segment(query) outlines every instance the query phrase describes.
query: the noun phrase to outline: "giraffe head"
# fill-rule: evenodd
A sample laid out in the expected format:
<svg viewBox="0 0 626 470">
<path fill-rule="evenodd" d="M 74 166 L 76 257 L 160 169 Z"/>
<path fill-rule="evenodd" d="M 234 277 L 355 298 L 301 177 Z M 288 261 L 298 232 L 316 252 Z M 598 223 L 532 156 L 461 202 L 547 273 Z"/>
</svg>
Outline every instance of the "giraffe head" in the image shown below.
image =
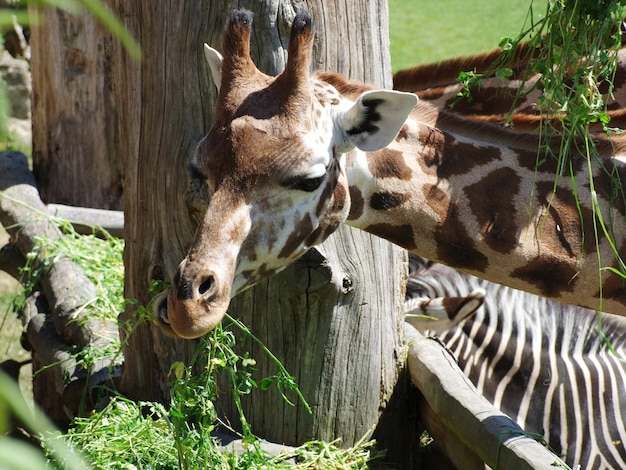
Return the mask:
<svg viewBox="0 0 626 470">
<path fill-rule="evenodd" d="M 367 151 L 383 148 L 393 140 L 417 100 L 412 94 L 389 91 L 369 91 L 354 102 L 344 99 L 331 85 L 312 79 L 310 71 L 314 35 L 311 18 L 307 12 L 298 13 L 293 22 L 285 71 L 277 77 L 266 76 L 257 69 L 250 56 L 251 13 L 237 10 L 231 15 L 223 43 L 223 55 L 205 45 L 205 53 L 219 92 L 214 126 L 199 145 L 190 165 L 206 182 L 211 196 L 209 205 L 185 259 L 181 262 L 168 295 L 157 304 L 158 321 L 162 329 L 184 338 L 198 337 L 211 330 L 223 317 L 233 296 L 262 279 L 286 267 L 312 246 L 325 240 L 347 218 L 350 202 L 342 154 L 355 148 Z"/>
</svg>

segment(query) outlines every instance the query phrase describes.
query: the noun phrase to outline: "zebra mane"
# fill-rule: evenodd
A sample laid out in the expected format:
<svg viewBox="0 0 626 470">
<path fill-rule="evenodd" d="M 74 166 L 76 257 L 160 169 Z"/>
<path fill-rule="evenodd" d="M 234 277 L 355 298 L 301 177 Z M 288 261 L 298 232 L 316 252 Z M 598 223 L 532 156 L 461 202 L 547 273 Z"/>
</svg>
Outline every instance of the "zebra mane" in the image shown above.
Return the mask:
<svg viewBox="0 0 626 470">
<path fill-rule="evenodd" d="M 476 328 L 485 323 L 492 327 L 517 335 L 523 330 L 526 337 L 540 337 L 549 338 L 558 345 L 563 353 L 572 354 L 587 354 L 605 347 L 609 344 L 617 351 L 622 352 L 626 357 L 626 318 L 604 313 L 598 315 L 595 311 L 559 302 L 486 281 L 439 264 L 433 263 L 422 258 L 411 256 L 410 267 L 411 273 L 407 282 L 407 297 L 453 297 L 462 296 L 482 287 L 486 293 L 484 305 L 478 311 L 475 316 L 460 323 L 457 328 Z"/>
</svg>

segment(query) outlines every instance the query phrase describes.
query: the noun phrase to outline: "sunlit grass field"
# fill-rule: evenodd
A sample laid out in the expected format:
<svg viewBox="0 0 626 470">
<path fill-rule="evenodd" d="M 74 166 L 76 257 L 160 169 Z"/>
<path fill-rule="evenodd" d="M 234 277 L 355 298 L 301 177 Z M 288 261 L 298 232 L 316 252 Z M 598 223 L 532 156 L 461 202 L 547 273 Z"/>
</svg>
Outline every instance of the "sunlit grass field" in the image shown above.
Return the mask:
<svg viewBox="0 0 626 470">
<path fill-rule="evenodd" d="M 392 66 L 394 72 L 420 63 L 432 62 L 491 49 L 497 47 L 502 37 L 516 35 L 521 31 L 532 2 L 534 14 L 544 15 L 546 0 L 473 0 L 440 0 L 436 1 L 420 0 L 389 0 L 390 35 Z"/>
</svg>

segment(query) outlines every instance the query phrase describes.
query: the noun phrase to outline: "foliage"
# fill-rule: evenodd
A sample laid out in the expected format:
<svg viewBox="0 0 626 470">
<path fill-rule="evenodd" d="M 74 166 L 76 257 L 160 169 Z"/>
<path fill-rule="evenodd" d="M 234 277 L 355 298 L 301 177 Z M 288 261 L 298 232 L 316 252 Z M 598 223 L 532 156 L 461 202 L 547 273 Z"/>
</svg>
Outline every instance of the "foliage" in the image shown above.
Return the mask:
<svg viewBox="0 0 626 470">
<path fill-rule="evenodd" d="M 102 410 L 87 418 L 77 418 L 64 438 L 72 447 L 81 449 L 94 469 L 127 468 L 192 469 L 214 468 L 218 469 L 277 468 L 321 468 L 346 469 L 365 468 L 373 457 L 371 449 L 375 442 L 364 439 L 351 448 L 339 449 L 337 441 L 330 443 L 314 441 L 276 456 L 267 452 L 253 434 L 240 408 L 240 418 L 243 431 L 242 440 L 245 451 L 239 454 L 222 448 L 219 440 L 213 433 L 219 425 L 229 427 L 218 419 L 214 404 L 217 397 L 217 382 L 219 373 L 226 372 L 236 401 L 242 395 L 249 394 L 257 386 L 250 373 L 256 362 L 246 354 L 239 356 L 234 352 L 234 336 L 229 326 L 218 326 L 199 342 L 191 364 L 174 363 L 169 371 L 174 379 L 171 385 L 171 400 L 168 408 L 153 402 L 134 402 L 120 396 L 113 398 Z"/>
<path fill-rule="evenodd" d="M 34 249 L 27 257 L 26 263 L 22 270 L 22 283 L 25 287 L 25 295 L 29 296 L 43 272 L 54 264 L 61 258 L 67 258 L 82 268 L 86 276 L 94 285 L 96 289 L 96 297 L 89 306 L 90 314 L 99 318 L 117 321 L 117 316 L 124 308 L 123 283 L 124 267 L 122 258 L 124 243 L 122 239 L 111 236 L 101 229 L 94 229 L 94 233 L 87 235 L 82 235 L 75 231 L 69 223 L 58 218 L 51 218 L 62 227 L 63 235 L 55 240 L 44 237 L 40 237 L 36 239 L 37 244 Z M 104 238 L 99 237 L 96 233 L 105 234 Z M 36 263 L 39 258 L 43 263 Z"/>
<path fill-rule="evenodd" d="M 36 448 L 14 438 L 3 436 L 7 417 L 13 415 L 30 431 L 32 435 L 46 440 L 58 433 L 50 421 L 40 412 L 33 413 L 23 398 L 18 386 L 7 375 L 0 371 L 0 468 L 10 470 L 32 470 L 46 467 L 46 460 L 42 454 L 36 451 Z M 85 461 L 62 440 L 49 439 L 48 450 L 51 462 L 63 462 L 63 468 L 67 470 L 83 470 L 89 467 Z"/>
<path fill-rule="evenodd" d="M 290 468 L 298 469 L 317 468 L 350 469 L 365 468 L 370 458 L 373 441 L 357 443 L 353 448 L 342 449 L 337 446 L 337 442 L 328 443 L 313 441 L 295 449 L 287 449 L 279 455 L 274 455 L 264 450 L 257 439 L 247 442 L 245 452 L 239 454 L 222 448 L 218 439 L 212 436 L 208 428 L 199 427 L 196 421 L 186 430 L 178 429 L 171 412 L 161 405 L 153 402 L 135 402 L 117 396 L 106 407 L 89 418 L 78 418 L 64 439 L 77 448 L 81 448 L 94 469 L 129 469 L 133 468 L 154 469 L 267 469 Z"/>
</svg>

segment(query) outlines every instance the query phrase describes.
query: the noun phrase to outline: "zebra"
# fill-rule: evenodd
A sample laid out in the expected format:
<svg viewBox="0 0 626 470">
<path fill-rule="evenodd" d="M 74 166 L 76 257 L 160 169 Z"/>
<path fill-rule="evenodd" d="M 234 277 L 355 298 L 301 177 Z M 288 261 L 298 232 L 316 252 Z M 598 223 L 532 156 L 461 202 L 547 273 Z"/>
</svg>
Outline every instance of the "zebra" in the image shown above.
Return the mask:
<svg viewBox="0 0 626 470">
<path fill-rule="evenodd" d="M 626 469 L 626 323 L 626 318 L 605 314 L 598 317 L 594 311 L 557 302 L 479 279 L 417 257 L 411 257 L 411 274 L 407 282 L 407 301 L 415 303 L 413 299 L 459 297 L 462 292 L 484 292 L 483 304 L 456 325 L 452 321 L 447 330 L 438 330 L 438 337 L 455 356 L 462 370 L 486 398 L 528 432 L 540 434 L 555 453 L 562 456 L 571 468 L 592 469 Z M 422 321 L 418 327 L 427 335 Z"/>
</svg>

